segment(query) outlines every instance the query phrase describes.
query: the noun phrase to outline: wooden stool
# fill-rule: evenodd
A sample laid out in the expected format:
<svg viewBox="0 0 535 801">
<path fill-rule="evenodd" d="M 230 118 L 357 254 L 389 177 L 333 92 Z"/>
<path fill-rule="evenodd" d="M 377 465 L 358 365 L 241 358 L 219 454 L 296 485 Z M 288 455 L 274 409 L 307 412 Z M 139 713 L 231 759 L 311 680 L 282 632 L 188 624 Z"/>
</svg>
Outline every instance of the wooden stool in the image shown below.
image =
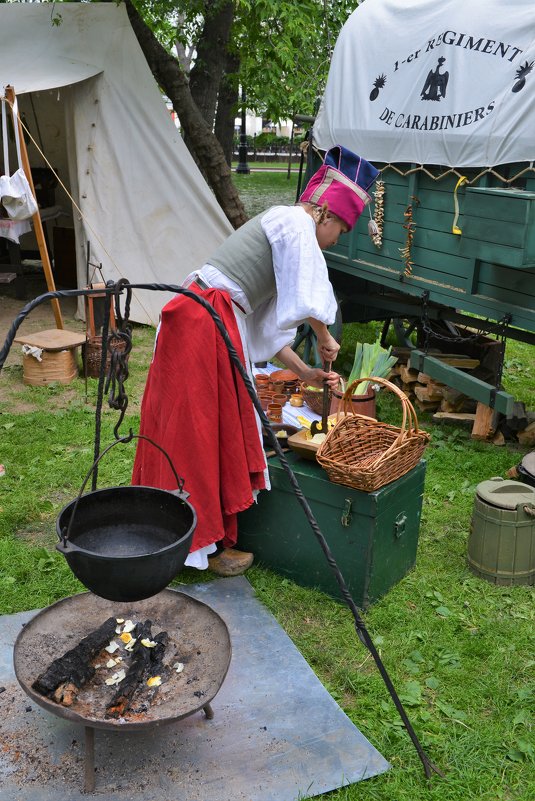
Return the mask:
<svg viewBox="0 0 535 801">
<path fill-rule="evenodd" d="M 41 386 L 53 383 L 68 384 L 78 375 L 78 368 L 75 349 L 86 341 L 86 335 L 60 329 L 53 329 L 44 331 L 21 335 L 15 338 L 15 342 L 42 350 L 41 361 L 29 354 L 23 354 L 23 380 L 26 385 Z"/>
</svg>

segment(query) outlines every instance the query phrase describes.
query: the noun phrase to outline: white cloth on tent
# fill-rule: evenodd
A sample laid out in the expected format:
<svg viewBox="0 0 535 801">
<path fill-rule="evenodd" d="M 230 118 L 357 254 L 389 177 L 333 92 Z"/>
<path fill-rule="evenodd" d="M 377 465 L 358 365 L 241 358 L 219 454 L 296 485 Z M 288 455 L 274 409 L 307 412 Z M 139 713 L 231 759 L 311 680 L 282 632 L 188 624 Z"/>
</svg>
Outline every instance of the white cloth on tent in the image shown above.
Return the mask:
<svg viewBox="0 0 535 801">
<path fill-rule="evenodd" d="M 16 149 L 18 168 L 12 175 L 10 171 L 6 106 L 6 100 L 3 96 L 1 101 L 2 113 L 2 135 L 4 174 L 0 176 L 0 202 L 10 219 L 18 221 L 29 220 L 38 210 L 38 206 L 22 165 L 18 113 L 18 103 L 16 98 L 11 109 Z"/>
<path fill-rule="evenodd" d="M 360 4 L 347 20 L 336 42 L 325 91 L 313 130 L 315 145 L 324 150 L 340 143 L 374 162 L 432 164 L 459 167 L 485 167 L 516 162 L 529 162 L 535 159 L 535 17 L 533 0 L 469 0 L 370 0 Z"/>
</svg>

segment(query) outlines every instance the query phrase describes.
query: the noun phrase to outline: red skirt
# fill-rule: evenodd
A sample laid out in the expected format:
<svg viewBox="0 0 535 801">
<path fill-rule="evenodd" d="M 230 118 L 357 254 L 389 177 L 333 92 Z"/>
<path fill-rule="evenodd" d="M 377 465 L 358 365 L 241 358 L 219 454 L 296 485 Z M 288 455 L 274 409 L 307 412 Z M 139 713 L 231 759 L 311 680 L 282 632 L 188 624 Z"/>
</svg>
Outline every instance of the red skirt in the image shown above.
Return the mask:
<svg viewBox="0 0 535 801">
<path fill-rule="evenodd" d="M 221 540 L 225 548 L 235 544 L 237 539 L 237 513 L 249 507 L 253 501 L 252 490 L 265 488 L 264 473 L 265 459 L 258 432 L 253 405 L 242 379 L 232 362 L 224 341 L 208 311 L 195 301 L 183 295 L 178 295 L 163 308 L 159 334 L 142 402 L 140 432 L 160 445 L 169 456 L 197 513 L 197 522 L 191 552 Z M 131 483 L 171 490 L 176 488 L 176 482 L 165 456 L 150 443 L 139 439 Z M 212 305 L 222 320 L 242 363 L 244 359 L 241 340 L 228 292 L 214 289 L 201 290 L 192 285 L 189 289 L 200 295 Z"/>
</svg>

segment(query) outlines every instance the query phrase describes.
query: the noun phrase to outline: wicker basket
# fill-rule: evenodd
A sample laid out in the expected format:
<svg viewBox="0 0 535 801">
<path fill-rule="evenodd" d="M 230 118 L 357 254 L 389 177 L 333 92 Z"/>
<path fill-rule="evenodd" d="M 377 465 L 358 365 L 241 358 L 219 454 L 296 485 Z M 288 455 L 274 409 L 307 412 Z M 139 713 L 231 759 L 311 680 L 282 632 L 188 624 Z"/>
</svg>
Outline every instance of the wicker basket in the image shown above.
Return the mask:
<svg viewBox="0 0 535 801">
<path fill-rule="evenodd" d="M 314 413 L 321 415 L 323 410 L 323 390 L 314 391 L 310 389 L 306 382 L 300 382 L 300 392 L 305 402 Z M 331 398 L 331 394 L 329 391 L 329 405 Z"/>
<path fill-rule="evenodd" d="M 98 378 L 100 374 L 102 351 L 102 336 L 88 336 L 86 342 L 82 347 L 82 360 L 84 369 L 84 373 L 87 377 Z M 116 338 L 111 333 L 108 342 L 112 339 L 112 347 L 120 352 L 124 351 L 126 346 L 124 341 Z M 109 368 L 111 357 L 109 350 L 106 357 L 106 374 Z"/>
<path fill-rule="evenodd" d="M 331 481 L 367 492 L 374 491 L 404 475 L 417 465 L 430 438 L 426 432 L 420 430 L 414 408 L 404 393 L 393 384 L 382 378 L 371 377 L 359 379 L 348 386 L 344 394 L 345 410 L 347 412 L 353 389 L 362 381 L 370 381 L 383 386 L 397 395 L 401 401 L 403 414 L 401 427 L 394 426 L 360 415 L 346 414 L 335 425 L 319 448 L 316 457 L 318 462 L 326 471 Z"/>
</svg>

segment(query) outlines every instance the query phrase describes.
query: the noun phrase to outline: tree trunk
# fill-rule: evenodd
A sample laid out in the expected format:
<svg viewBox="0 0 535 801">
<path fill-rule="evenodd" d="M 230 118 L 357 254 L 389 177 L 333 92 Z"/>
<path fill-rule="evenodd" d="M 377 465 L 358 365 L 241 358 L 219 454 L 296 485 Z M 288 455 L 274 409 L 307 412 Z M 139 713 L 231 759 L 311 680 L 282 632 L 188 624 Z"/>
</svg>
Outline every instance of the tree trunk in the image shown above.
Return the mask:
<svg viewBox="0 0 535 801">
<path fill-rule="evenodd" d="M 179 117 L 181 125 L 189 138 L 192 151 L 202 168 L 218 202 L 232 225 L 238 229 L 247 219 L 242 202 L 232 180 L 230 170 L 221 147 L 193 100 L 187 79 L 176 60 L 162 46 L 140 16 L 130 0 L 126 0 L 126 7 L 134 31 L 153 74 L 156 80 L 166 93 Z"/>
<path fill-rule="evenodd" d="M 220 88 L 227 59 L 227 49 L 234 16 L 234 7 L 232 3 L 221 5 L 217 2 L 215 12 L 212 8 L 212 3 L 204 2 L 205 9 L 204 24 L 195 48 L 196 53 L 194 65 L 189 74 L 189 86 L 192 98 L 208 126 L 213 131 Z M 195 146 L 187 132 L 184 133 L 184 141 L 191 153 Z M 197 160 L 198 165 L 201 171 L 206 176 L 203 165 Z M 216 139 L 222 144 L 215 130 Z"/>
<path fill-rule="evenodd" d="M 231 168 L 234 142 L 234 126 L 239 97 L 238 81 L 228 76 L 232 74 L 236 75 L 239 69 L 240 61 L 237 55 L 229 54 L 227 58 L 227 66 L 226 73 L 221 80 L 214 131 L 226 157 L 227 163 Z"/>
<path fill-rule="evenodd" d="M 190 89 L 193 100 L 207 123 L 212 129 L 214 123 L 218 101 L 218 95 L 227 60 L 228 46 L 234 15 L 234 3 L 228 3 L 218 8 L 215 13 L 210 13 L 210 3 L 205 3 L 205 20 L 202 32 L 197 43 L 195 63 L 189 74 Z"/>
</svg>

